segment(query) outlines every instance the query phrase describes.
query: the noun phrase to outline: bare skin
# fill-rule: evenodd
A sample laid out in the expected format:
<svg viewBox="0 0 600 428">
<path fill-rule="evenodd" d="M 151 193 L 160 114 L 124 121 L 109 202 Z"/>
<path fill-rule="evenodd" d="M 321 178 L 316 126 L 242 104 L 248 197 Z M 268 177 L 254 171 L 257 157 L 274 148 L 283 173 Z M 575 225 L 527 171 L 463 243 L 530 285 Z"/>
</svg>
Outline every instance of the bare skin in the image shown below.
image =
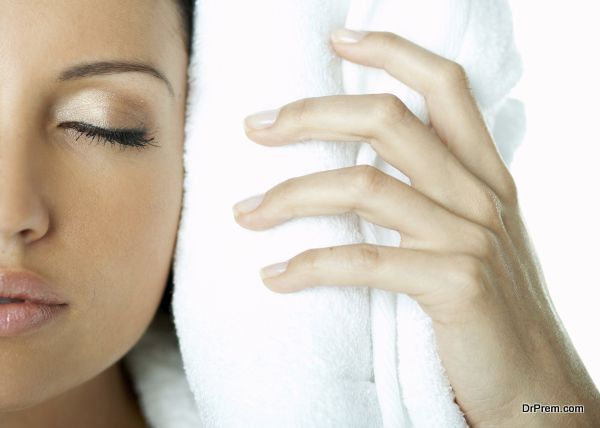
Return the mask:
<svg viewBox="0 0 600 428">
<path fill-rule="evenodd" d="M 333 47 L 342 58 L 368 66 L 380 68 L 425 96 L 432 127 L 425 126 L 398 98 L 390 94 L 340 95 L 296 100 L 270 113 L 262 112 L 245 120 L 246 134 L 255 142 L 269 147 L 315 139 L 329 141 L 369 141 L 375 151 L 412 180 L 410 186 L 370 166 L 356 166 L 291 178 L 255 198 L 234 206 L 234 216 L 242 227 L 262 231 L 295 217 L 353 212 L 374 223 L 401 232 L 402 239 L 399 248 L 362 244 L 307 250 L 288 260 L 262 269 L 264 285 L 279 293 L 296 292 L 323 284 L 342 286 L 364 285 L 411 295 L 432 319 L 439 353 L 460 406 L 470 426 L 533 427 L 596 427 L 600 421 L 600 396 L 572 345 L 549 298 L 543 275 L 520 212 L 516 186 L 494 143 L 469 89 L 467 76 L 460 66 L 389 32 L 369 32 L 356 42 L 332 37 Z M 586 406 L 583 414 L 553 413 L 522 413 L 522 403 Z"/>
<path fill-rule="evenodd" d="M 68 300 L 69 310 L 63 317 L 28 335 L 0 339 L 0 424 L 3 428 L 84 426 L 136 427 L 145 425 L 131 387 L 118 362 L 143 334 L 156 310 L 170 266 L 181 204 L 182 160 L 186 56 L 173 3 L 165 0 L 3 0 L 0 26 L 0 269 L 29 269 L 46 277 Z M 370 220 L 403 232 L 401 248 L 358 246 L 308 250 L 289 261 L 287 272 L 264 280 L 273 291 L 289 292 L 320 284 L 369 285 L 412 295 L 433 319 L 442 359 L 467 421 L 474 426 L 592 426 L 599 419 L 598 394 L 563 329 L 549 299 L 541 271 L 520 216 L 515 185 L 502 162 L 470 96 L 462 69 L 389 34 L 372 33 L 356 45 L 335 43 L 335 50 L 347 59 L 384 69 L 426 95 L 435 133 L 423 129 L 398 100 L 388 95 L 312 99 L 286 105 L 271 129 L 248 130 L 248 136 L 258 143 L 276 145 L 307 137 L 331 140 L 369 139 L 380 154 L 411 177 L 412 189 L 371 169 L 359 167 L 293 179 L 268 192 L 261 207 L 252 214 L 237 216 L 240 225 L 259 230 L 296 216 L 355 211 Z M 78 121 L 109 128 L 147 127 L 156 144 L 139 150 L 103 144 L 62 125 Z M 142 61 L 157 68 L 170 84 L 146 73 L 131 72 L 56 81 L 65 67 L 79 63 L 113 59 Z M 585 415 L 520 414 L 522 402 L 585 405 Z M 335 192 L 351 180 L 357 192 Z"/>
<path fill-rule="evenodd" d="M 3 415 L 2 426 L 12 427 L 76 427 L 83 426 L 93 428 L 116 427 L 143 427 L 147 426 L 136 399 L 135 394 L 123 373 L 121 364 L 114 364 L 106 371 L 90 380 L 59 395 L 34 406 L 21 411 L 7 413 Z"/>
<path fill-rule="evenodd" d="M 182 157 L 185 108 L 187 55 L 176 5 L 170 0 L 2 0 L 0 18 L 0 270 L 30 270 L 46 278 L 67 301 L 68 310 L 50 323 L 25 335 L 0 337 L 0 425 L 4 428 L 85 426 L 90 427 L 145 427 L 136 398 L 119 362 L 144 333 L 157 310 L 171 265 L 181 206 L 183 170 Z M 133 70 L 84 76 L 73 72 L 58 78 L 68 67 L 100 61 L 133 61 L 154 67 L 163 77 Z M 127 140 L 126 144 L 152 142 L 140 148 L 123 145 L 123 140 L 109 142 L 83 132 L 73 124 L 82 123 L 102 128 L 140 128 L 142 133 Z"/>
</svg>

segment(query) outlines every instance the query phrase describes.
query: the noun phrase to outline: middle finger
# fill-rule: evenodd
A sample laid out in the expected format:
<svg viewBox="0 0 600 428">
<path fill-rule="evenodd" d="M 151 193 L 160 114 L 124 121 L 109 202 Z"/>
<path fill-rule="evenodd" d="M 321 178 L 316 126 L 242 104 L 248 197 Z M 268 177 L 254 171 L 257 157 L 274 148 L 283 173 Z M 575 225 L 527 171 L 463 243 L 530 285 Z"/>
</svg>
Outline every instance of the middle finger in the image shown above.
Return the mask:
<svg viewBox="0 0 600 428">
<path fill-rule="evenodd" d="M 234 205 L 234 214 L 238 222 L 249 229 L 262 230 L 269 228 L 295 217 L 340 214 L 352 211 L 371 222 L 402 233 L 403 247 L 436 250 L 452 250 L 470 230 L 466 220 L 455 215 L 406 184 L 367 164 L 319 172 L 289 179 L 277 185 L 264 194 L 250 198 L 248 203 L 242 203 Z"/>
</svg>

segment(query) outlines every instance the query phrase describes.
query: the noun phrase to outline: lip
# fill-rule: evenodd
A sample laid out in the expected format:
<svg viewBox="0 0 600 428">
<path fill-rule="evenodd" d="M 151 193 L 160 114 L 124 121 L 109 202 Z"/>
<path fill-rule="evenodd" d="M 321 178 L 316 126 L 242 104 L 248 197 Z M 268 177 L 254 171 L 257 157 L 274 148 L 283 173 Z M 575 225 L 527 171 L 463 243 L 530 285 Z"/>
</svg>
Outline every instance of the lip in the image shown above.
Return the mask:
<svg viewBox="0 0 600 428">
<path fill-rule="evenodd" d="M 49 322 L 67 309 L 68 304 L 50 285 L 45 279 L 38 275 L 28 271 L 14 271 L 0 270 L 0 298 L 9 298 L 23 300 L 23 302 L 5 303 L 0 304 L 0 337 L 8 337 L 21 335 L 36 329 Z"/>
</svg>

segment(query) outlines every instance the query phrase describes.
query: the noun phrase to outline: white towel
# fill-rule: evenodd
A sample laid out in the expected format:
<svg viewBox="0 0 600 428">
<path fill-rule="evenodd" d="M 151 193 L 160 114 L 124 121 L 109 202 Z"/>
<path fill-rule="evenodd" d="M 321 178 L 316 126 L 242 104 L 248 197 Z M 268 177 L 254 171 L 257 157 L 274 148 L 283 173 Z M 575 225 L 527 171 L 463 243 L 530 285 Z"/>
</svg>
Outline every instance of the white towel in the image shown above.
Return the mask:
<svg viewBox="0 0 600 428">
<path fill-rule="evenodd" d="M 287 178 L 366 162 L 410 184 L 407 177 L 380 159 L 367 144 L 312 141 L 277 147 L 263 147 L 246 138 L 241 121 L 249 113 L 278 107 L 300 98 L 338 94 L 390 92 L 398 95 L 419 118 L 429 122 L 422 97 L 380 70 L 342 61 L 329 45 L 329 34 L 336 27 L 394 32 L 465 66 L 471 86 L 507 165 L 526 128 L 522 104 L 506 97 L 521 75 L 521 60 L 514 44 L 509 6 L 505 0 L 259 0 L 250 1 L 200 0 L 196 11 L 195 54 L 191 66 L 192 83 L 186 135 L 184 205 L 175 258 L 174 316 L 184 369 L 176 370 L 177 358 L 171 358 L 169 370 L 158 366 L 167 362 L 156 357 L 162 337 L 151 331 L 127 358 L 147 416 L 156 427 L 457 427 L 466 426 L 437 355 L 430 320 L 409 297 L 366 287 L 319 287 L 285 295 L 269 291 L 257 274 L 261 266 L 285 260 L 306 249 L 362 242 L 399 245 L 399 233 L 371 224 L 353 214 L 299 218 L 262 232 L 245 230 L 234 221 L 230 207 L 241 199 L 265 191 Z M 170 385 L 158 393 L 153 385 L 164 384 L 171 375 Z M 179 397 L 180 405 L 174 405 L 172 397 Z"/>
</svg>

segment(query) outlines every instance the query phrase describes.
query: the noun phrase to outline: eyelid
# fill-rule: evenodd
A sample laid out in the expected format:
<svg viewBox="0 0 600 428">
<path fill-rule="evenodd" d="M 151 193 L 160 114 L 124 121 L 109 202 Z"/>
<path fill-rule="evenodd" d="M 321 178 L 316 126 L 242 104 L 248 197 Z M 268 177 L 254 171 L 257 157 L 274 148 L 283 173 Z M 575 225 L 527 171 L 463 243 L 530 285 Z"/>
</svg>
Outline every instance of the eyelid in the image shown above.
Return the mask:
<svg viewBox="0 0 600 428">
<path fill-rule="evenodd" d="M 122 149 L 131 148 L 143 149 L 148 146 L 153 146 L 158 147 L 158 144 L 154 143 L 155 138 L 150 136 L 148 131 L 144 128 L 104 128 L 83 122 L 75 121 L 67 121 L 58 125 L 60 128 L 71 129 L 80 134 L 76 139 L 77 142 L 84 133 L 87 137 L 91 137 L 92 142 L 97 136 L 99 140 L 112 145 L 119 145 Z"/>
<path fill-rule="evenodd" d="M 138 94 L 121 89 L 116 89 L 109 85 L 104 84 L 102 88 L 91 87 L 77 88 L 66 93 L 52 106 L 52 116 L 55 123 L 68 122 L 75 118 L 88 123 L 94 123 L 98 127 L 110 129 L 112 124 L 127 126 L 134 124 L 146 127 L 147 124 L 156 123 L 161 115 L 161 106 Z"/>
</svg>

